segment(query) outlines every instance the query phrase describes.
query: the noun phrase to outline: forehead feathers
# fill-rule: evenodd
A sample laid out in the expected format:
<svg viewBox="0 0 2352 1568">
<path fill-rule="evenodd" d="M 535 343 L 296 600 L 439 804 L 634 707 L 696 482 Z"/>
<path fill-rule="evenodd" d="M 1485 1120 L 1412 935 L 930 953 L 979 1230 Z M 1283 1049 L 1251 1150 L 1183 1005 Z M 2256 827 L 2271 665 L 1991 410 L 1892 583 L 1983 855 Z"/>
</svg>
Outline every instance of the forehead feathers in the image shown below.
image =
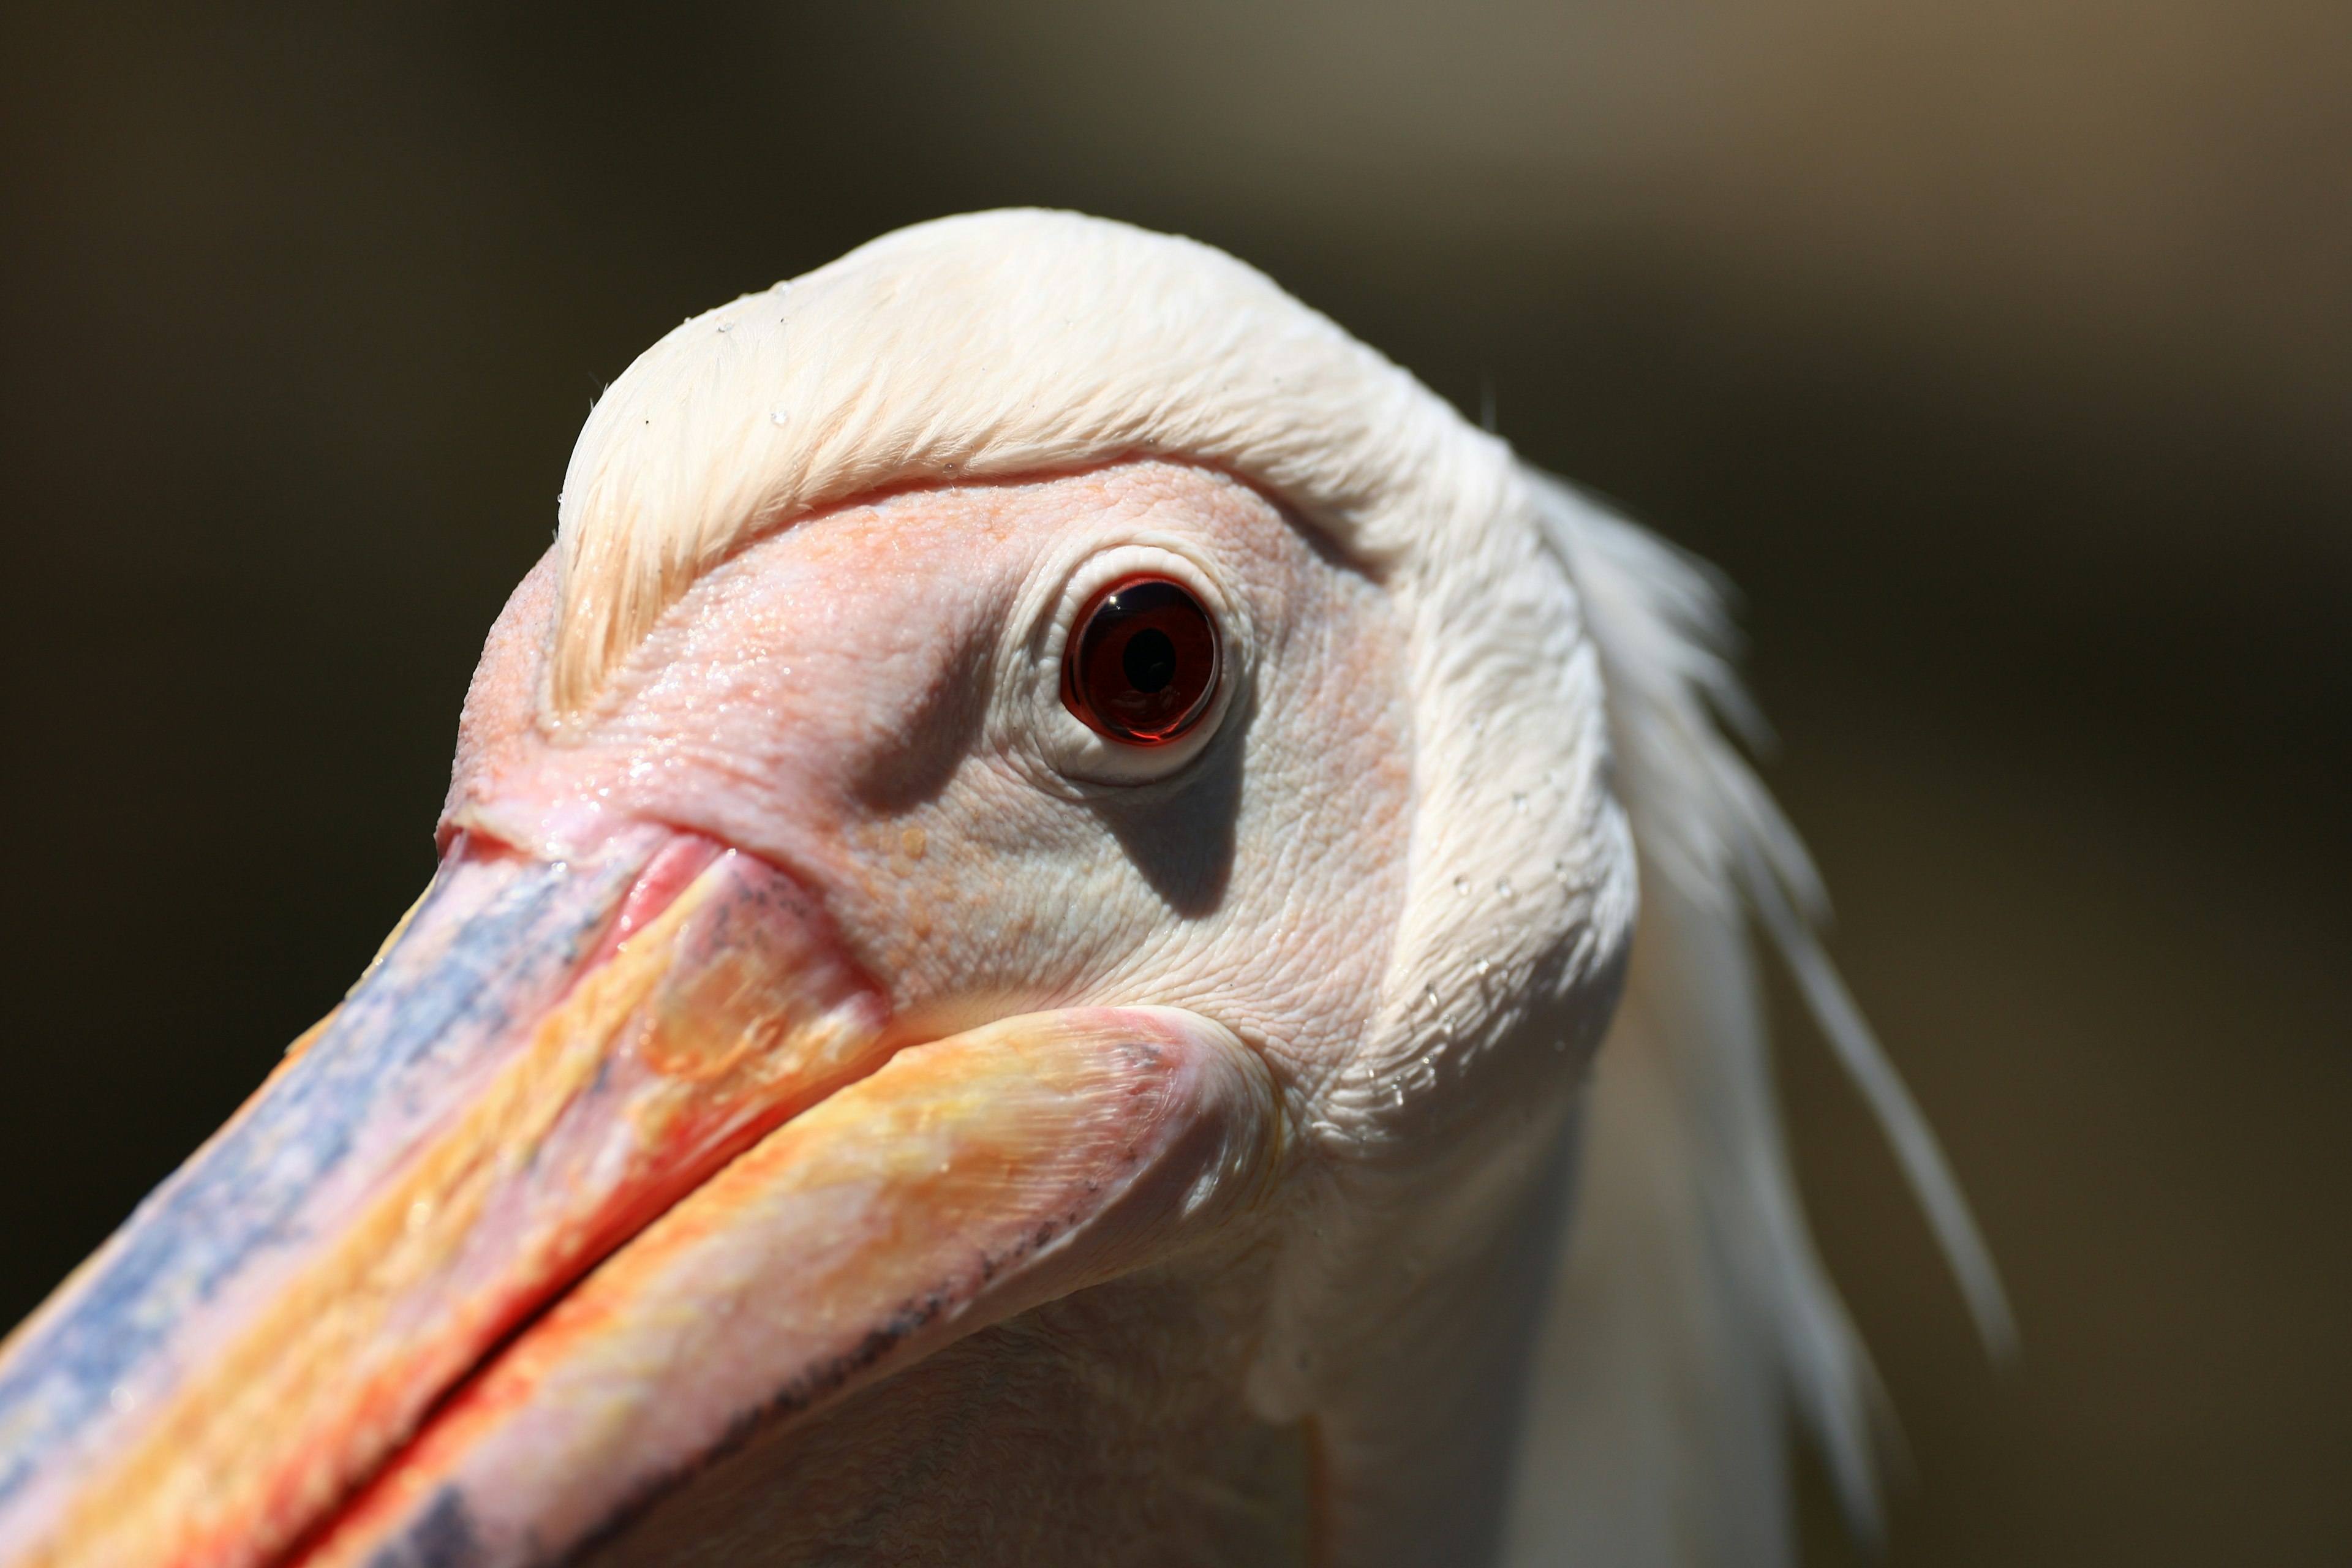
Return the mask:
<svg viewBox="0 0 2352 1568">
<path fill-rule="evenodd" d="M 1393 565 L 1454 510 L 1493 516 L 1513 479 L 1507 448 L 1473 430 L 1410 376 L 1239 261 L 1200 244 L 1066 213 L 1008 210 L 939 220 L 887 235 L 806 276 L 690 319 L 640 356 L 597 404 L 572 454 L 559 510 L 560 612 L 547 700 L 556 715 L 579 710 L 697 575 L 751 537 L 806 511 L 894 484 L 1048 472 L 1133 454 L 1181 457 L 1228 468 L 1282 494 L 1362 562 Z"/>
</svg>

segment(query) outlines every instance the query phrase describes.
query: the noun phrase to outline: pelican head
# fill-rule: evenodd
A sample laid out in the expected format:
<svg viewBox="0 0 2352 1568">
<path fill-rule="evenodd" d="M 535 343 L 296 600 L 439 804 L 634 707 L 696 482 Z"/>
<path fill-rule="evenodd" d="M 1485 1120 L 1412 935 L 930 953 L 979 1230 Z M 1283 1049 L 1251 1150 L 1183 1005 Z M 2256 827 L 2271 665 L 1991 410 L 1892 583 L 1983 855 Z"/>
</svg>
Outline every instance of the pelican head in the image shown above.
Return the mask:
<svg viewBox="0 0 2352 1568">
<path fill-rule="evenodd" d="M 1240 263 L 1200 245 L 1067 214 L 1004 211 L 924 224 L 681 324 L 597 403 L 567 471 L 557 541 L 496 622 L 465 707 L 435 880 L 348 995 L 242 1109 L 9 1342 L 0 1365 L 0 1562 L 29 1568 L 517 1568 L 558 1561 L 1475 1563 L 1563 1508 L 1590 1533 L 1610 1508 L 1671 1517 L 1779 1443 L 1708 1460 L 1742 1419 L 1771 1428 L 1790 1366 L 1853 1475 L 1866 1377 L 1802 1241 L 1758 1069 L 1735 888 L 1804 889 L 1802 859 L 1706 716 L 1706 587 L 1686 563 L 1519 462 L 1403 373 Z M 1569 1354 L 1547 1431 L 1574 1463 L 1509 1501 L 1535 1358 Z M 1582 1147 L 1596 1251 L 1549 1340 L 1538 1318 Z M 1680 1469 L 1655 1499 L 1614 1498 L 1629 1465 L 1685 1424 Z"/>
</svg>

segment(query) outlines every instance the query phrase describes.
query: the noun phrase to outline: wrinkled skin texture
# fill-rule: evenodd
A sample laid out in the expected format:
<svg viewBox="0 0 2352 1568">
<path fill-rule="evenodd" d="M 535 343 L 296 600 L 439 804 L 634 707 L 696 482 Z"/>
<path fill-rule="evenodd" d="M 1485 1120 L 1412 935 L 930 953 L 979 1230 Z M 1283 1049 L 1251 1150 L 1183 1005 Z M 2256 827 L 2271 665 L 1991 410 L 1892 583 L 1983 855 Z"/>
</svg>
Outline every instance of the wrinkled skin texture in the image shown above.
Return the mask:
<svg viewBox="0 0 2352 1568">
<path fill-rule="evenodd" d="M 1251 488 L 1212 472 L 1155 461 L 1035 482 L 908 492 L 794 522 L 705 575 L 579 722 L 545 732 L 537 704 L 555 589 L 549 561 L 525 579 L 493 631 L 467 707 L 446 821 L 536 849 L 591 821 L 640 818 L 699 832 L 777 864 L 819 894 L 856 959 L 883 982 L 902 1027 L 930 1035 L 1016 1012 L 1088 1004 L 1184 1005 L 1213 1017 L 1266 1053 L 1285 1087 L 1305 1094 L 1339 1068 L 1373 1014 L 1401 902 L 1412 773 L 1402 633 L 1383 594 Z M 1133 542 L 1171 541 L 1214 574 L 1249 626 L 1243 685 L 1210 746 L 1171 778 L 1131 784 L 1078 784 L 1054 772 L 1036 717 L 1071 724 L 1017 650 L 1044 635 L 1065 582 L 1090 558 Z"/>
</svg>

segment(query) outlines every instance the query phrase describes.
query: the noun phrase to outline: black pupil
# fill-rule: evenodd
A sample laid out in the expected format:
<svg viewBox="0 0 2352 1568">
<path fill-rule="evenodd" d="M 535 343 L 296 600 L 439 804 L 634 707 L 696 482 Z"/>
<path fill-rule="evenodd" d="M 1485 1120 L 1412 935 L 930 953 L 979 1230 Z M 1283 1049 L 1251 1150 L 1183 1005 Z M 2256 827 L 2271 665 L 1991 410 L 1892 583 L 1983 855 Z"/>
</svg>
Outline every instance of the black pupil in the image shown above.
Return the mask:
<svg viewBox="0 0 2352 1568">
<path fill-rule="evenodd" d="M 1217 627 L 1197 597 L 1183 584 L 1163 577 L 1138 575 L 1099 594 L 1079 618 L 1063 697 L 1072 712 L 1099 732 L 1124 742 L 1147 746 L 1167 743 L 1191 730 L 1205 714 L 1217 689 L 1221 647 Z"/>
<path fill-rule="evenodd" d="M 1129 638 L 1122 654 L 1123 669 L 1130 684 L 1139 691 L 1149 694 L 1160 692 L 1175 678 L 1177 657 L 1174 642 L 1163 630 L 1147 626 Z"/>
</svg>

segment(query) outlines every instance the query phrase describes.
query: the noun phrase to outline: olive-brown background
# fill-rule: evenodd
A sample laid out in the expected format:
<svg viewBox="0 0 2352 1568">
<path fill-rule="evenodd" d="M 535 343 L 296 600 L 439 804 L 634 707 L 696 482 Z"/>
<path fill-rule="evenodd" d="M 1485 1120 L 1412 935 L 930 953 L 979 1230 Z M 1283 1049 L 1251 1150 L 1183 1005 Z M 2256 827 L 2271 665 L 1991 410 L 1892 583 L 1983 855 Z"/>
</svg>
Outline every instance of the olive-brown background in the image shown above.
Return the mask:
<svg viewBox="0 0 2352 1568">
<path fill-rule="evenodd" d="M 1520 445 L 1721 563 L 1746 590 L 1756 682 L 1783 736 L 1769 776 L 1820 854 L 1841 909 L 1836 951 L 1948 1142 L 2015 1289 L 2025 1358 L 1988 1369 L 1872 1129 L 1810 1035 L 1787 1030 L 1783 1077 L 1822 1241 L 1879 1356 L 1911 1447 L 1886 1559 L 1895 1564 L 2343 1561 L 2352 1551 L 2352 1279 L 2347 769 L 2352 665 L 2352 10 L 2336 0 L 1651 0 L 1116 4 L 622 5 L 574 3 L 384 8 L 52 5 L 0 16 L 0 557 L 5 561 L 5 1036 L 0 1037 L 0 1321 L 26 1310 L 331 1004 L 423 880 L 457 706 L 488 618 L 548 538 L 561 466 L 591 396 L 667 325 L 911 219 L 1008 202 L 1068 205 L 1197 235 L 1250 258 Z M 1820 1563 L 1854 1561 L 1808 1478 L 1808 1549 Z"/>
</svg>

